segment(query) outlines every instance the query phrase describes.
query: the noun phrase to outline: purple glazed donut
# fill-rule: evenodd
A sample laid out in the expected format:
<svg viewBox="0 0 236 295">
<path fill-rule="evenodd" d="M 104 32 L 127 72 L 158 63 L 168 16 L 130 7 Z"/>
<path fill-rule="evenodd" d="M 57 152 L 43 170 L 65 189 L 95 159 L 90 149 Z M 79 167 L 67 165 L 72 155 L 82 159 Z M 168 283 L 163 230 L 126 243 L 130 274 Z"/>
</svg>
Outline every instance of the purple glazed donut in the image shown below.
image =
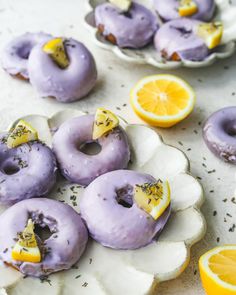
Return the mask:
<svg viewBox="0 0 236 295">
<path fill-rule="evenodd" d="M 236 140 L 235 136 L 236 132 L 236 107 L 226 107 L 212 114 L 207 120 L 204 125 L 203 130 L 203 137 L 208 147 L 218 158 L 222 159 L 227 162 L 232 162 L 230 163 L 236 164 Z"/>
<path fill-rule="evenodd" d="M 141 48 L 145 46 L 151 42 L 155 33 L 159 26 L 158 25 L 156 17 L 152 12 L 145 7 L 137 3 L 133 2 L 128 12 L 122 12 L 119 8 L 114 5 L 109 3 L 105 3 L 100 5 L 96 7 L 95 12 L 95 21 L 99 31 L 104 35 L 106 39 L 122 48 Z"/>
<path fill-rule="evenodd" d="M 126 134 L 121 127 L 117 127 L 112 131 L 106 135 L 103 136 L 96 141 L 101 148 L 101 151 L 95 155 L 89 155 L 82 152 L 80 147 L 86 144 L 93 142 L 92 137 L 94 119 L 94 115 L 85 115 L 71 119 L 62 124 L 53 137 L 53 149 L 57 159 L 62 174 L 70 181 L 83 185 L 87 185 L 100 175 L 113 170 L 123 169 L 127 167 L 130 157 L 130 153 L 128 141 Z"/>
<path fill-rule="evenodd" d="M 22 200 L 46 195 L 52 188 L 56 180 L 56 163 L 54 155 L 50 148 L 39 142 L 30 142 L 11 149 L 8 148 L 5 142 L 6 138 L 6 133 L 0 135 L 0 203 L 8 205 L 11 205 Z"/>
<path fill-rule="evenodd" d="M 89 93 L 95 85 L 97 78 L 97 71 L 95 62 L 93 57 L 89 50 L 81 43 L 73 39 L 65 39 L 64 43 L 65 49 L 69 59 L 69 66 L 64 69 L 60 68 L 52 59 L 48 54 L 43 51 L 43 44 L 40 44 L 33 49 L 30 55 L 28 64 L 30 81 L 31 83 L 42 97 L 53 97 L 62 102 L 72 102 L 81 99 Z"/>
<path fill-rule="evenodd" d="M 153 183 L 156 181 L 152 176 L 128 170 L 118 170 L 103 175 L 95 179 L 85 190 L 80 204 L 81 216 L 86 223 L 90 233 L 93 238 L 100 243 L 105 246 L 116 249 L 136 249 L 144 246 L 152 242 L 161 232 L 169 218 L 171 210 L 169 206 L 158 220 L 155 220 L 143 210 L 138 207 L 133 201 L 133 189 L 136 184 Z M 126 205 L 122 205 L 121 202 L 126 203 Z"/>
<path fill-rule="evenodd" d="M 2 53 L 2 57 L 1 59 L 3 68 L 11 75 L 15 76 L 19 78 L 29 80 L 28 67 L 28 59 L 32 49 L 38 44 L 47 41 L 53 37 L 51 35 L 40 32 L 38 33 L 26 33 L 16 38 L 7 44 Z"/>
<path fill-rule="evenodd" d="M 178 0 L 153 0 L 154 4 L 154 6 L 156 10 L 163 20 L 167 21 L 175 19 L 180 18 L 180 16 L 178 12 L 178 9 L 180 1 Z M 198 11 L 190 17 L 194 19 L 205 21 L 209 21 L 212 19 L 215 9 L 215 1 L 213 0 L 194 0 L 198 7 Z"/>
<path fill-rule="evenodd" d="M 0 259 L 4 262 L 16 268 L 21 272 L 26 275 L 38 277 L 44 276 L 58 271 L 71 268 L 79 259 L 83 253 L 87 244 L 88 236 L 87 230 L 79 214 L 68 205 L 61 202 L 44 198 L 37 198 L 35 199 L 25 200 L 18 203 L 7 209 L 4 213 L 0 215 Z M 11 256 L 11 248 L 15 245 L 17 236 L 18 233 L 23 231 L 29 218 L 31 218 L 35 225 L 42 229 L 48 226 L 51 236 L 45 240 L 44 240 L 37 235 L 38 244 L 41 251 L 43 254 L 41 263 L 22 262 L 13 260 Z"/>
<path fill-rule="evenodd" d="M 161 53 L 163 57 L 167 59 L 176 61 L 183 60 L 200 61 L 205 59 L 208 55 L 209 51 L 203 39 L 196 35 L 197 26 L 202 22 L 185 18 L 181 19 L 175 20 L 165 23 L 159 30 L 156 34 L 154 39 L 154 43 L 157 51 Z"/>
</svg>

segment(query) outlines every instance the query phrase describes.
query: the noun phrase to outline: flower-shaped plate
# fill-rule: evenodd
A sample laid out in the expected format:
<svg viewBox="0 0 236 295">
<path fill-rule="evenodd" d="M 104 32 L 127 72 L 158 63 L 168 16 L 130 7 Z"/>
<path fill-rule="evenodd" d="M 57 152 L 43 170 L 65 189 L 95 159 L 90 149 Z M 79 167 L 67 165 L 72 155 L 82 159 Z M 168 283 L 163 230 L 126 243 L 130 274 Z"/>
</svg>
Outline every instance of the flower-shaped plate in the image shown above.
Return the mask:
<svg viewBox="0 0 236 295">
<path fill-rule="evenodd" d="M 218 59 L 226 58 L 232 55 L 235 51 L 236 45 L 235 46 L 236 36 L 236 24 L 235 20 L 236 16 L 236 7 L 232 5 L 231 1 L 227 0 L 215 0 L 217 8 L 215 19 L 222 21 L 224 28 L 224 32 L 221 45 L 203 61 L 190 61 L 186 60 L 175 62 L 177 61 L 169 61 L 163 58 L 155 49 L 153 45 L 137 50 L 133 49 L 123 49 L 106 41 L 104 37 L 98 32 L 95 26 L 94 15 L 94 11 L 95 7 L 105 1 L 103 0 L 86 0 L 86 6 L 84 18 L 84 23 L 89 30 L 92 38 L 99 47 L 112 51 L 121 59 L 129 62 L 133 62 L 143 64 L 149 64 L 162 69 L 172 69 L 182 67 L 192 67 L 190 68 L 209 66 Z M 155 12 L 152 6 L 152 0 L 134 0 L 141 3 Z"/>
<path fill-rule="evenodd" d="M 18 271 L 0 264 L 0 295 L 33 294 L 30 292 L 34 289 L 34 295 L 40 294 L 55 295 L 74 295 L 78 294 L 115 295 L 126 294 L 133 295 L 158 294 L 157 287 L 160 282 L 175 278 L 181 274 L 188 264 L 190 257 L 190 247 L 204 236 L 206 228 L 205 221 L 200 211 L 203 200 L 203 194 L 202 187 L 195 178 L 189 174 L 189 162 L 185 155 L 178 149 L 165 144 L 155 130 L 143 125 L 130 125 L 121 119 L 121 124 L 127 133 L 132 151 L 132 159 L 129 169 L 145 172 L 150 174 L 157 178 L 168 179 L 170 183 L 172 199 L 172 214 L 170 219 L 159 239 L 148 246 L 137 250 L 127 251 L 113 250 L 102 246 L 94 241 L 90 240 L 86 251 L 81 260 L 72 269 L 53 274 L 43 283 L 38 279 L 29 277 L 25 278 Z M 50 146 L 53 134 L 63 122 L 72 117 L 84 115 L 81 111 L 66 110 L 55 114 L 52 118 L 36 115 L 30 115 L 23 118 L 38 130 L 40 139 Z M 79 212 L 79 202 L 83 187 L 68 182 L 64 179 L 60 178 L 54 190 L 48 197 L 66 202 Z M 0 212 L 6 209 L 0 206 Z"/>
</svg>

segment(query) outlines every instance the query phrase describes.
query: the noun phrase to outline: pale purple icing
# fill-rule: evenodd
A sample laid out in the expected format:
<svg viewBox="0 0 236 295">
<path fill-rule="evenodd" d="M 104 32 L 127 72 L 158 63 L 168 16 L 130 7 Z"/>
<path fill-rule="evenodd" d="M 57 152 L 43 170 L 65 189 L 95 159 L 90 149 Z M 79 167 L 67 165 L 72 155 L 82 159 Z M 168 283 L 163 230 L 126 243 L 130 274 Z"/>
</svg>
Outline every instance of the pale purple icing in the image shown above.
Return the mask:
<svg viewBox="0 0 236 295">
<path fill-rule="evenodd" d="M 95 16 L 96 26 L 103 25 L 104 29 L 103 35 L 107 37 L 110 33 L 116 38 L 116 42 L 119 47 L 126 48 L 124 47 L 133 48 L 141 48 L 145 46 L 151 42 L 155 33 L 159 26 L 157 22 L 156 16 L 149 10 L 145 7 L 137 3 L 133 2 L 131 7 L 128 12 L 124 13 L 117 7 L 114 5 L 109 3 L 105 3 L 97 6 L 95 10 Z"/>
<path fill-rule="evenodd" d="M 9 74 L 13 75 L 17 75 L 19 74 L 26 79 L 30 78 L 29 77 L 28 70 L 28 59 L 32 49 L 39 43 L 45 42 L 49 40 L 53 36 L 42 32 L 37 33 L 26 33 L 20 36 L 15 38 L 7 44 L 2 53 L 1 61 L 3 67 Z"/>
<path fill-rule="evenodd" d="M 53 149 L 57 159 L 62 174 L 70 181 L 83 185 L 87 185 L 97 177 L 100 175 L 113 170 L 122 169 L 127 167 L 130 157 L 130 151 L 127 136 L 124 130 L 120 127 L 115 128 L 114 130 L 103 136 L 96 141 L 101 147 L 101 151 L 95 155 L 88 155 L 80 151 L 79 147 L 84 144 L 93 142 L 92 137 L 94 119 L 94 115 L 85 115 L 79 117 L 73 118 L 63 123 L 53 137 Z"/>
<path fill-rule="evenodd" d="M 49 55 L 42 50 L 43 44 L 40 44 L 33 49 L 30 55 L 28 64 L 30 81 L 31 83 L 42 97 L 53 97 L 62 102 L 72 102 L 81 99 L 89 93 L 95 85 L 97 78 L 97 71 L 95 61 L 91 53 L 82 43 L 72 39 L 65 39 L 64 44 L 70 62 L 68 67 L 62 70 L 52 59 Z"/>
<path fill-rule="evenodd" d="M 152 242 L 161 232 L 169 218 L 171 210 L 169 206 L 158 220 L 155 220 L 143 210 L 139 208 L 133 200 L 133 189 L 136 184 L 152 183 L 156 181 L 152 176 L 128 170 L 118 170 L 103 175 L 95 179 L 85 190 L 80 203 L 81 216 L 85 220 L 91 236 L 97 241 L 103 245 L 111 248 L 120 249 L 136 249 L 144 246 Z M 125 207 L 118 202 L 117 198 L 121 199 L 131 206 L 130 208 Z"/>
<path fill-rule="evenodd" d="M 83 253 L 87 244 L 88 236 L 87 230 L 79 214 L 68 205 L 58 201 L 44 198 L 37 198 L 35 199 L 25 200 L 18 203 L 8 209 L 2 214 L 0 216 L 0 259 L 5 262 L 15 267 L 23 274 L 38 277 L 44 276 L 51 273 L 70 268 L 77 262 Z M 11 251 L 16 242 L 17 234 L 23 231 L 30 217 L 35 223 L 35 224 L 42 228 L 48 227 L 51 233 L 50 237 L 43 242 L 38 236 L 39 245 L 41 249 L 45 249 L 47 254 L 45 255 L 40 263 L 21 262 L 12 259 L 11 255 Z"/>
<path fill-rule="evenodd" d="M 196 34 L 198 25 L 202 22 L 185 18 L 180 19 L 174 20 L 166 23 L 159 29 L 155 36 L 154 41 L 155 46 L 158 52 L 161 52 L 167 59 L 171 59 L 173 54 L 177 53 L 181 60 L 185 60 L 200 61 L 205 59 L 208 55 L 209 51 L 203 39 Z"/>
<path fill-rule="evenodd" d="M 175 19 L 180 18 L 178 11 L 179 4 L 180 0 L 153 0 L 154 4 L 154 6 L 156 10 L 163 20 L 167 21 Z M 213 0 L 194 0 L 198 7 L 198 12 L 197 12 L 191 16 L 190 17 L 190 18 L 204 21 L 209 21 L 212 19 L 215 9 L 215 1 Z"/>
<path fill-rule="evenodd" d="M 236 164 L 236 137 L 235 139 L 236 131 L 236 107 L 226 107 L 212 114 L 207 120 L 204 125 L 203 130 L 203 137 L 209 149 L 219 158 L 231 163 Z"/>
<path fill-rule="evenodd" d="M 0 203 L 4 204 L 11 205 L 22 200 L 34 197 L 45 196 L 52 188 L 56 180 L 56 160 L 50 148 L 39 142 L 31 142 L 27 144 L 23 144 L 15 148 L 9 149 L 5 143 L 6 133 L 0 135 Z"/>
</svg>

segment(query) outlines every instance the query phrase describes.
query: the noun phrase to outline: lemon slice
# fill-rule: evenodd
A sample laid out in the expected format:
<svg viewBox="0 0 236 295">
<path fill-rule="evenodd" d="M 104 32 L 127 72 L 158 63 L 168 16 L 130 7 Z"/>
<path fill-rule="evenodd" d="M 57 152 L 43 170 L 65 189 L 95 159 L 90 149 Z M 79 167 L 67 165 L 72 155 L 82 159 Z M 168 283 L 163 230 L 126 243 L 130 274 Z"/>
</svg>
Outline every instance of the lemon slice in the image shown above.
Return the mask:
<svg viewBox="0 0 236 295">
<path fill-rule="evenodd" d="M 131 91 L 130 97 L 131 105 L 138 116 L 146 122 L 154 126 L 165 127 L 165 128 L 173 126 L 188 116 L 193 110 L 195 102 L 195 95 L 194 91 L 189 84 L 183 80 L 173 75 L 154 75 L 146 77 L 139 81 Z"/>
<path fill-rule="evenodd" d="M 155 183 L 146 183 L 142 185 L 136 185 L 134 189 L 134 199 L 137 205 L 147 213 L 149 214 L 156 220 L 160 217 L 169 205 L 171 200 L 170 197 L 170 190 L 169 185 L 167 181 L 163 182 L 159 180 Z"/>
<path fill-rule="evenodd" d="M 223 33 L 223 27 L 222 23 L 218 22 L 213 22 L 215 23 L 203 23 L 198 26 L 197 31 L 197 35 L 203 39 L 209 49 L 212 49 L 219 45 L 221 41 Z"/>
<path fill-rule="evenodd" d="M 127 12 L 129 9 L 132 3 L 132 1 L 130 0 L 109 0 L 109 2 L 113 4 L 122 10 L 122 11 Z"/>
<path fill-rule="evenodd" d="M 181 0 L 179 4 L 178 11 L 180 16 L 183 17 L 190 16 L 194 14 L 198 11 L 198 7 L 196 3 L 194 1 L 190 0 Z"/>
<path fill-rule="evenodd" d="M 119 120 L 115 114 L 110 111 L 103 108 L 98 108 L 95 115 L 95 120 L 93 128 L 93 140 L 95 140 L 99 138 L 105 134 L 112 130 L 119 125 Z"/>
<path fill-rule="evenodd" d="M 27 225 L 22 233 L 19 234 L 19 238 L 12 251 L 12 258 L 15 260 L 26 262 L 30 262 L 37 263 L 41 261 L 41 254 L 38 246 L 37 243 L 34 231 L 34 224 L 31 219 L 29 219 Z"/>
<path fill-rule="evenodd" d="M 200 258 L 199 264 L 201 279 L 207 295 L 236 295 L 236 245 L 225 245 L 227 246 L 218 247 L 211 250 L 205 254 Z"/>
<path fill-rule="evenodd" d="M 20 120 L 12 130 L 11 129 L 7 139 L 7 145 L 9 148 L 13 148 L 25 143 L 36 140 L 38 140 L 38 134 L 36 130 L 30 124 L 23 120 Z"/>
<path fill-rule="evenodd" d="M 65 50 L 64 41 L 64 39 L 62 38 L 56 38 L 47 42 L 43 47 L 43 51 L 49 55 L 53 60 L 60 68 L 65 69 L 69 64 L 69 60 Z"/>
</svg>

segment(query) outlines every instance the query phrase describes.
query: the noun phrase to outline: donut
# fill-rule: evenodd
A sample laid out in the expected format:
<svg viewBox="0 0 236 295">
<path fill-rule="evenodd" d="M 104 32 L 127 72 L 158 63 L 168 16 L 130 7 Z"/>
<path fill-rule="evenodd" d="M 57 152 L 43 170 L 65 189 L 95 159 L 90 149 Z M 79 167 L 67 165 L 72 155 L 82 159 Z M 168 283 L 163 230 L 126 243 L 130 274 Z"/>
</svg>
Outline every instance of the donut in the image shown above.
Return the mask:
<svg viewBox="0 0 236 295">
<path fill-rule="evenodd" d="M 17 37 L 7 44 L 2 53 L 2 57 L 1 59 L 3 68 L 7 71 L 10 75 L 15 76 L 21 79 L 27 80 L 29 79 L 28 68 L 28 59 L 33 47 L 40 43 L 45 42 L 53 37 L 51 35 L 40 32 L 38 33 L 26 33 L 18 37 Z"/>
<path fill-rule="evenodd" d="M 96 65 L 93 57 L 89 50 L 82 43 L 70 38 L 69 39 L 57 38 L 52 40 L 62 39 L 63 49 L 68 60 L 68 66 L 65 68 L 61 68 L 50 55 L 43 50 L 42 43 L 34 47 L 30 55 L 28 63 L 29 75 L 30 82 L 42 97 L 52 97 L 61 102 L 72 102 L 81 99 L 89 93 L 95 85 L 97 78 L 97 74 Z M 61 49 L 59 48 L 60 53 L 62 53 L 62 46 Z"/>
<path fill-rule="evenodd" d="M 151 42 L 153 38 L 154 34 L 159 27 L 157 22 L 156 17 L 152 12 L 145 7 L 137 3 L 133 2 L 130 8 L 127 12 L 124 12 L 113 4 L 107 3 L 102 4 L 97 6 L 95 10 L 95 22 L 99 32 L 110 42 L 117 45 L 122 48 L 141 48 L 145 46 Z"/>
<path fill-rule="evenodd" d="M 87 185 L 97 177 L 102 174 L 114 170 L 122 169 L 126 168 L 130 159 L 130 151 L 127 136 L 124 130 L 119 126 L 107 134 L 95 140 L 92 139 L 93 127 L 95 119 L 94 115 L 85 115 L 79 117 L 73 118 L 62 124 L 53 136 L 53 150 L 59 165 L 60 170 L 63 176 L 70 181 L 82 185 Z M 101 149 L 99 153 L 90 155 L 83 152 L 81 148 L 85 145 L 91 143 L 96 143 Z"/>
<path fill-rule="evenodd" d="M 116 249 L 136 249 L 147 245 L 153 241 L 161 232 L 168 220 L 171 210 L 169 205 L 159 219 L 155 220 L 143 210 L 139 208 L 133 200 L 133 194 L 134 186 L 146 183 L 154 183 L 156 180 L 150 175 L 128 170 L 117 170 L 105 174 L 95 179 L 85 190 L 81 200 L 80 207 L 81 216 L 87 225 L 89 232 L 93 239 L 105 246 Z M 118 203 L 118 198 L 129 204 L 129 206 L 125 206 Z"/>
<path fill-rule="evenodd" d="M 203 127 L 203 137 L 206 144 L 209 149 L 219 158 L 227 162 L 231 163 L 236 164 L 236 140 L 235 136 L 236 132 L 236 107 L 226 107 L 214 113 L 208 118 Z"/>
<path fill-rule="evenodd" d="M 197 29 L 201 22 L 185 18 L 173 20 L 166 23 L 159 29 L 155 36 L 154 40 L 154 44 L 156 49 L 162 56 L 168 60 L 178 61 L 182 60 L 201 61 L 205 59 L 209 54 L 209 50 L 206 44 L 202 38 L 197 35 Z"/>
<path fill-rule="evenodd" d="M 7 133 L 2 133 L 0 136 L 0 204 L 11 205 L 22 200 L 46 195 L 52 188 L 56 180 L 56 161 L 51 149 L 40 142 L 35 141 L 26 143 L 14 148 L 8 148 L 6 143 Z"/>
<path fill-rule="evenodd" d="M 9 208 L 3 213 L 0 216 L 0 259 L 7 264 L 12 266 L 17 269 L 22 273 L 29 276 L 42 277 L 51 273 L 71 268 L 79 259 L 83 253 L 87 244 L 88 236 L 87 230 L 79 214 L 72 208 L 68 205 L 58 201 L 45 198 L 37 198 L 35 199 L 25 200 L 18 203 Z M 24 229 L 30 217 L 39 230 L 36 234 L 37 241 L 42 255 L 41 261 L 37 263 L 15 260 L 12 257 L 12 250 L 17 240 L 18 236 Z M 44 229 L 48 229 L 50 236 L 45 241 L 40 232 Z"/>
<path fill-rule="evenodd" d="M 178 8 L 179 10 L 180 1 L 178 0 L 153 0 L 154 6 L 155 9 L 160 16 L 164 21 L 168 21 L 180 18 L 181 16 L 179 13 Z M 215 1 L 213 0 L 194 0 L 194 2 L 197 6 L 196 12 L 191 15 L 189 15 L 190 18 L 203 21 L 210 21 L 213 17 L 213 16 L 215 9 Z"/>
</svg>

